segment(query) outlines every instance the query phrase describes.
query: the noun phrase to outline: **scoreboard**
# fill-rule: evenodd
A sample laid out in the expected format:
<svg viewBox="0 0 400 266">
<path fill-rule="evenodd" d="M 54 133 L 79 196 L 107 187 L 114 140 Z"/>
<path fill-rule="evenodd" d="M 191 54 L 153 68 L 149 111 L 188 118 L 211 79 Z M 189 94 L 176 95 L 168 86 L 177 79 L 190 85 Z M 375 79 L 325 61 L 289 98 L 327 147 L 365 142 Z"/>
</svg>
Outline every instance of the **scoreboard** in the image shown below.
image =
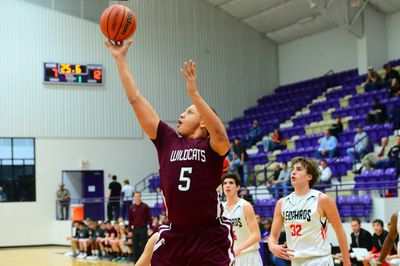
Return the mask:
<svg viewBox="0 0 400 266">
<path fill-rule="evenodd" d="M 53 63 L 45 62 L 43 66 L 44 70 L 44 83 L 59 84 L 69 84 L 78 85 L 82 84 L 87 85 L 103 85 L 103 69 L 102 65 L 92 64 L 73 64 L 57 63 Z"/>
</svg>

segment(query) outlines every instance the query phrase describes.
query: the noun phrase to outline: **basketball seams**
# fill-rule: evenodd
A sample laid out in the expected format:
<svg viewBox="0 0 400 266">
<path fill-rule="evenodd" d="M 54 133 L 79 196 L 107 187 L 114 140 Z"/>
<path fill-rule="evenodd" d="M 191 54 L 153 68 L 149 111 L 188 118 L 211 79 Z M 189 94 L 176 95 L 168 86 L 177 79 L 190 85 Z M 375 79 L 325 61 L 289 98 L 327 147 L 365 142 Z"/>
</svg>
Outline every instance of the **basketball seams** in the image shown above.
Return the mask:
<svg viewBox="0 0 400 266">
<path fill-rule="evenodd" d="M 129 36 L 133 33 L 132 32 L 134 33 L 136 29 L 137 24 L 137 20 L 136 15 L 133 11 L 131 11 L 133 18 L 132 22 L 133 24 L 131 31 L 125 36 Z"/>
<path fill-rule="evenodd" d="M 119 34 L 121 28 L 124 23 L 124 19 L 126 11 L 126 9 L 124 6 L 123 10 L 123 14 L 122 16 L 120 25 L 117 32 L 116 33 L 114 37 L 114 41 L 120 41 L 118 40 L 117 39 L 117 38 Z"/>
<path fill-rule="evenodd" d="M 107 30 L 107 35 L 108 39 L 112 39 L 110 38 L 109 29 L 109 22 L 111 15 L 113 11 L 117 6 L 115 5 L 110 11 L 108 15 L 106 26 Z"/>
</svg>

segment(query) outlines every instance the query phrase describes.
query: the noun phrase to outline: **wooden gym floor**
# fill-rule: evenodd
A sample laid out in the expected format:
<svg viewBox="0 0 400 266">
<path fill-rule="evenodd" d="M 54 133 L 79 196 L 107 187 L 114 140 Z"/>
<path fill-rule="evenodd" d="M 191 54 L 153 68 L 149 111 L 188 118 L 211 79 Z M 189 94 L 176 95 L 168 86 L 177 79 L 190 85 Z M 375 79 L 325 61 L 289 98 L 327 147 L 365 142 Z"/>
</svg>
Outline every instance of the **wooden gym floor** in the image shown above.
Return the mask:
<svg viewBox="0 0 400 266">
<path fill-rule="evenodd" d="M 66 247 L 58 247 L 44 247 L 22 248 L 14 248 L 0 249 L 0 266 L 133 266 L 133 264 L 120 263 L 104 261 L 95 261 L 81 260 L 69 257 L 64 256 L 65 253 L 70 251 L 70 249 Z"/>
</svg>

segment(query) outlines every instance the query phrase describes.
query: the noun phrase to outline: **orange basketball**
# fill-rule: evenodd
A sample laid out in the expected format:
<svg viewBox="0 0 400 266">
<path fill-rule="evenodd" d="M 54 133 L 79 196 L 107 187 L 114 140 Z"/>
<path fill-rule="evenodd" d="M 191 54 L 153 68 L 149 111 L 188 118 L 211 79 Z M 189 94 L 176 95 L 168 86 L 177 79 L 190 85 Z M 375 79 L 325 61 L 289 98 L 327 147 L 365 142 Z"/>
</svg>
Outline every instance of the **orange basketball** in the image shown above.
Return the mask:
<svg viewBox="0 0 400 266">
<path fill-rule="evenodd" d="M 136 18 L 136 14 L 132 10 L 125 6 L 121 5 L 113 5 L 104 10 L 101 16 L 100 21 L 100 26 L 103 33 L 107 38 L 113 41 L 123 41 L 127 39 L 133 35 L 136 30 L 137 21 Z"/>
</svg>

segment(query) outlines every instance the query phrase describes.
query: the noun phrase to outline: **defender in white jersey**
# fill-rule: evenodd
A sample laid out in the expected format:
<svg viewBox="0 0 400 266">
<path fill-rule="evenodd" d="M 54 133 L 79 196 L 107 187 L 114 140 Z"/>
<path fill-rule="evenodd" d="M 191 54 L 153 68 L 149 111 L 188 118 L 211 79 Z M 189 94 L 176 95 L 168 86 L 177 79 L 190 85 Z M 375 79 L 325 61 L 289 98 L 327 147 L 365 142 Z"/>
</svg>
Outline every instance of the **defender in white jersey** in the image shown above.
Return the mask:
<svg viewBox="0 0 400 266">
<path fill-rule="evenodd" d="M 314 183 L 318 180 L 320 174 L 318 163 L 313 159 L 302 157 L 297 157 L 292 160 L 291 165 L 292 170 L 291 175 L 291 182 L 294 188 L 294 192 L 278 201 L 275 209 L 273 223 L 271 233 L 268 244 L 271 251 L 277 257 L 291 261 L 291 266 L 332 266 L 334 265 L 331 253 L 331 247 L 329 242 L 326 237 L 328 222 L 331 222 L 332 226 L 336 233 L 342 254 L 344 266 L 350 266 L 350 258 L 347 241 L 335 202 L 325 194 L 315 190 L 311 189 Z M 278 240 L 281 229 L 284 224 L 287 241 L 286 245 L 278 245 Z"/>
<path fill-rule="evenodd" d="M 383 261 L 388 260 L 390 263 L 390 265 L 400 265 L 400 261 L 399 254 L 392 254 L 391 256 L 387 256 L 392 249 L 395 240 L 399 234 L 400 230 L 400 211 L 396 213 L 392 213 L 390 225 L 389 232 L 386 238 L 379 257 L 377 261 L 376 260 L 376 265 L 383 265 Z M 397 247 L 397 251 L 399 252 L 400 244 L 400 240 Z"/>
<path fill-rule="evenodd" d="M 259 243 L 261 236 L 259 227 L 255 215 L 254 210 L 251 204 L 245 200 L 238 197 L 238 193 L 240 189 L 240 178 L 235 174 L 227 174 L 222 177 L 222 183 L 225 196 L 226 194 L 227 201 L 223 203 L 223 207 L 224 211 L 223 216 L 231 220 L 234 234 L 234 240 L 235 266 L 261 266 L 263 265 L 261 257 L 258 250 L 260 249 Z"/>
</svg>

